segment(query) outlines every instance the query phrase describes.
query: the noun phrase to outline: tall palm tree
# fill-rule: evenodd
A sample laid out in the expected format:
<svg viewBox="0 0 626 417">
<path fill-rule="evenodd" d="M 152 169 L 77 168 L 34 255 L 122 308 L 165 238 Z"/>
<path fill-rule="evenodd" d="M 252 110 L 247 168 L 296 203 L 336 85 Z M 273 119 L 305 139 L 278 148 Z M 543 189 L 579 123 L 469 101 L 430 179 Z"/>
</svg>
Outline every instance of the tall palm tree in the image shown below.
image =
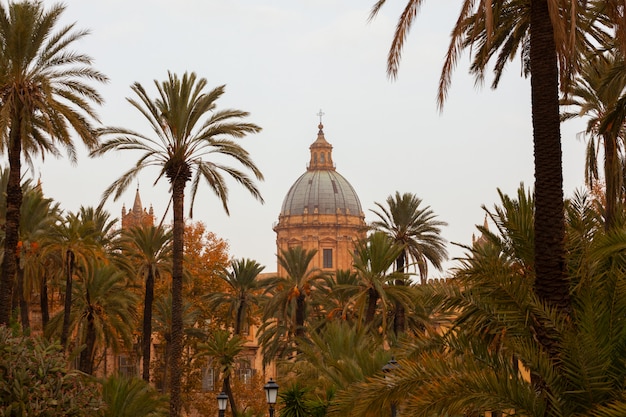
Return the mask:
<svg viewBox="0 0 626 417">
<path fill-rule="evenodd" d="M 19 1 L 0 5 L 0 131 L 2 135 L 1 152 L 8 154 L 10 171 L 7 189 L 7 207 L 4 251 L 6 255 L 3 259 L 0 274 L 0 323 L 8 324 L 14 277 L 17 269 L 16 256 L 22 199 L 21 182 L 21 158 L 32 164 L 33 156 L 49 153 L 56 156 L 61 155 L 58 146 L 64 147 L 73 163 L 76 159 L 72 130 L 88 148 L 94 148 L 99 141 L 92 123 L 98 120 L 92 104 L 102 104 L 101 96 L 87 81 L 104 82 L 108 79 L 92 67 L 92 59 L 87 55 L 69 50 L 89 33 L 83 30 L 75 30 L 73 24 L 55 31 L 65 7 L 59 3 L 45 10 L 43 2 Z"/>
<path fill-rule="evenodd" d="M 171 247 L 172 231 L 151 225 L 138 225 L 122 232 L 122 244 L 124 256 L 128 257 L 135 268 L 135 272 L 145 283 L 145 289 L 142 334 L 142 354 L 143 362 L 142 377 L 145 381 L 150 382 L 150 368 L 152 329 L 152 307 L 154 299 L 154 288 L 155 280 L 161 278 L 161 271 L 171 270 Z"/>
<path fill-rule="evenodd" d="M 616 67 L 624 67 L 623 59 L 618 56 L 618 52 L 614 50 L 606 53 L 598 53 L 585 59 L 569 95 L 561 101 L 563 105 L 574 108 L 573 111 L 565 111 L 562 115 L 563 121 L 577 117 L 588 117 L 585 133 L 588 138 L 585 180 L 591 188 L 598 179 L 598 151 L 601 145 L 604 154 L 603 173 L 605 184 L 605 226 L 608 231 L 615 226 L 616 215 L 619 204 L 623 201 L 624 191 L 623 171 L 624 139 L 623 122 L 619 130 L 610 129 L 607 125 L 607 120 L 612 114 L 620 98 L 626 89 L 626 77 L 612 77 L 612 82 L 608 85 L 606 80 Z"/>
<path fill-rule="evenodd" d="M 406 272 L 405 268 L 411 263 L 416 267 L 422 284 L 426 283 L 428 272 L 428 261 L 436 268 L 441 271 L 442 263 L 447 257 L 447 251 L 445 247 L 445 241 L 441 236 L 441 227 L 448 224 L 437 219 L 429 206 L 421 207 L 422 200 L 415 195 L 410 193 L 401 194 L 397 191 L 395 196 L 389 196 L 386 201 L 387 207 L 379 203 L 374 203 L 381 211 L 371 210 L 380 219 L 373 222 L 371 226 L 375 229 L 387 233 L 392 239 L 404 248 L 396 261 L 396 271 L 402 273 Z M 394 313 L 394 332 L 398 335 L 406 330 L 406 314 L 402 305 L 397 302 Z M 395 285 L 404 285 L 404 280 L 397 280 Z"/>
<path fill-rule="evenodd" d="M 200 181 L 204 179 L 222 203 L 224 210 L 228 213 L 228 189 L 223 173 L 227 174 L 249 191 L 255 199 L 264 202 L 255 183 L 245 172 L 222 163 L 219 157 L 229 157 L 251 172 L 259 180 L 263 179 L 262 174 L 252 161 L 248 152 L 229 138 L 242 138 L 249 134 L 258 132 L 262 129 L 255 124 L 243 122 L 249 113 L 232 109 L 216 110 L 216 101 L 224 94 L 225 86 L 220 86 L 206 93 L 207 80 L 203 78 L 198 79 L 194 73 L 185 73 L 181 78 L 169 72 L 167 81 L 155 83 L 159 96 L 152 100 L 141 84 L 136 83 L 131 87 L 140 100 L 128 99 L 132 106 L 143 114 L 152 127 L 155 138 L 125 128 L 109 127 L 100 132 L 110 138 L 90 154 L 97 157 L 111 151 L 132 150 L 143 153 L 136 165 L 121 176 L 104 192 L 103 201 L 113 194 L 117 200 L 143 168 L 155 166 L 160 170 L 156 182 L 164 176 L 169 180 L 173 207 L 172 315 L 172 337 L 171 396 L 170 409 L 172 417 L 179 417 L 181 408 L 180 396 L 182 371 L 180 362 L 183 348 L 182 295 L 184 241 L 184 192 L 188 181 L 192 180 L 191 189 L 190 218 L 193 213 L 193 204 Z M 217 155 L 217 161 L 204 159 Z"/>
<path fill-rule="evenodd" d="M 259 307 L 261 299 L 261 282 L 258 277 L 265 267 L 253 260 L 249 259 L 238 259 L 231 261 L 231 271 L 224 271 L 218 276 L 229 285 L 229 292 L 216 292 L 209 294 L 206 298 L 209 308 L 217 310 L 220 306 L 227 305 L 228 309 L 228 314 L 234 324 L 234 335 L 241 335 L 243 326 L 250 325 L 255 313 L 255 309 Z"/>
<path fill-rule="evenodd" d="M 592 1 L 579 8 L 579 2 L 562 2 L 558 0 L 533 0 L 526 2 L 514 0 L 464 0 L 461 4 L 461 11 L 452 32 L 450 44 L 440 79 L 438 101 L 440 108 L 445 100 L 450 84 L 451 73 L 463 50 L 469 49 L 474 58 L 469 70 L 482 82 L 486 69 L 493 68 L 496 76 L 493 86 L 497 85 L 506 63 L 520 53 L 525 75 L 530 75 L 535 177 L 535 266 L 537 275 L 534 289 L 539 297 L 566 315 L 570 311 L 569 286 L 566 270 L 564 241 L 565 229 L 559 106 L 559 83 L 565 89 L 569 86 L 581 53 L 594 48 L 589 38 L 606 39 L 601 27 L 613 30 L 623 51 L 626 44 L 623 19 L 618 18 L 622 6 L 616 1 Z M 388 58 L 388 75 L 396 77 L 402 49 L 418 10 L 424 0 L 409 0 L 398 22 Z M 372 19 L 380 10 L 386 0 L 377 0 L 371 12 Z M 594 19 L 603 13 L 614 17 L 594 26 Z M 557 353 L 548 339 L 539 335 L 545 345 Z M 488 65 L 492 59 L 496 60 L 495 65 Z"/>
</svg>

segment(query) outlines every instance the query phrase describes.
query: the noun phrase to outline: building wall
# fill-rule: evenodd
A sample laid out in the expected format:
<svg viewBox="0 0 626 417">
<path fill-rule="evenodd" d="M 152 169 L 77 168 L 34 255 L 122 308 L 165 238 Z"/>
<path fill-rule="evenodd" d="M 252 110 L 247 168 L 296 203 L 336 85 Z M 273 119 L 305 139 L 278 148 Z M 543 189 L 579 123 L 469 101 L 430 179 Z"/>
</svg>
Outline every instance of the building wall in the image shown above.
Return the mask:
<svg viewBox="0 0 626 417">
<path fill-rule="evenodd" d="M 279 221 L 274 227 L 277 237 L 277 253 L 292 247 L 300 246 L 307 250 L 317 249 L 317 253 L 311 263 L 311 267 L 321 268 L 325 270 L 347 270 L 352 269 L 354 246 L 357 240 L 365 238 L 367 228 L 363 215 L 306 213 L 301 215 L 279 215 Z M 332 268 L 324 268 L 324 249 L 332 249 Z M 279 275 L 283 276 L 285 272 L 281 266 L 277 265 Z"/>
</svg>

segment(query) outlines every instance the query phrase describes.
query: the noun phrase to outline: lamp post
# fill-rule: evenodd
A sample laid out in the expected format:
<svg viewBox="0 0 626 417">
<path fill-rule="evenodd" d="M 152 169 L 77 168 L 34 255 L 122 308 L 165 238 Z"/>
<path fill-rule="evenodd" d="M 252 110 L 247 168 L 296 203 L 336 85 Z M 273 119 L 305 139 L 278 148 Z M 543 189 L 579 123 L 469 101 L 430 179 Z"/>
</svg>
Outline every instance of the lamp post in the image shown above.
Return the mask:
<svg viewBox="0 0 626 417">
<path fill-rule="evenodd" d="M 223 391 L 218 395 L 217 396 L 218 408 L 219 412 L 218 416 L 220 417 L 224 417 L 226 408 L 227 408 L 228 399 L 228 395 L 226 395 Z"/>
<path fill-rule="evenodd" d="M 266 400 L 269 407 L 269 417 L 274 417 L 274 406 L 276 403 L 277 398 L 277 394 L 279 387 L 277 383 L 271 378 L 264 386 L 264 388 L 266 395 Z"/>
<path fill-rule="evenodd" d="M 389 379 L 388 374 L 393 371 L 397 368 L 399 367 L 398 363 L 393 356 L 392 357 L 382 368 L 382 370 L 385 375 L 385 379 Z M 397 415 L 397 410 L 396 405 L 394 401 L 392 401 L 391 404 L 391 417 L 396 417 Z"/>
</svg>

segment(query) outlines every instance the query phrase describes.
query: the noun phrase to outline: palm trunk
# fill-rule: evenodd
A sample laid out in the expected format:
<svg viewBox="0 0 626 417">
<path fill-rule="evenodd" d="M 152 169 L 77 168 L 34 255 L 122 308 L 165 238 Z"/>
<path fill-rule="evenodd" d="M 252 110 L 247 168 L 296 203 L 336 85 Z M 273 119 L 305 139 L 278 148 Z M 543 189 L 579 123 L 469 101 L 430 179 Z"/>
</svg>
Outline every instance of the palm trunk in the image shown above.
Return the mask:
<svg viewBox="0 0 626 417">
<path fill-rule="evenodd" d="M 73 266 L 75 257 L 72 250 L 67 250 L 65 256 L 66 284 L 64 306 L 64 312 L 61 337 L 61 344 L 65 350 L 67 347 L 67 343 L 69 330 L 72 296 Z"/>
<path fill-rule="evenodd" d="M 606 191 L 605 195 L 606 201 L 605 212 L 605 230 L 608 231 L 612 230 L 615 224 L 616 206 L 618 199 L 618 178 L 621 173 L 619 165 L 619 161 L 617 155 L 617 146 L 615 134 L 605 134 L 603 138 L 605 158 L 604 167 L 604 173 L 606 184 Z"/>
<path fill-rule="evenodd" d="M 47 277 L 47 273 L 48 272 L 44 271 L 41 278 L 40 303 L 41 312 L 42 316 L 42 326 L 44 329 L 49 321 L 49 313 L 48 294 Z"/>
<path fill-rule="evenodd" d="M 183 346 L 183 322 L 182 318 L 183 298 L 182 291 L 184 243 L 184 189 L 187 179 L 185 176 L 177 175 L 173 177 L 172 190 L 173 212 L 173 256 L 172 279 L 172 311 L 171 336 L 172 340 L 171 344 L 170 389 L 170 417 L 180 417 L 182 403 L 181 396 L 181 385 L 182 371 L 181 362 Z"/>
<path fill-rule="evenodd" d="M 373 322 L 375 315 L 376 311 L 376 307 L 378 299 L 378 293 L 375 289 L 371 288 L 368 291 L 368 305 L 365 318 L 365 324 L 369 325 Z"/>
<path fill-rule="evenodd" d="M 18 323 L 19 311 L 20 300 L 19 299 L 19 284 L 16 278 L 14 285 L 16 285 L 16 288 L 14 288 L 12 296 L 11 307 L 11 323 Z M 18 263 L 19 265 L 19 260 Z M 19 271 L 19 266 L 18 269 Z"/>
<path fill-rule="evenodd" d="M 395 302 L 394 320 L 393 327 L 394 332 L 395 336 L 398 336 L 406 331 L 406 312 L 404 306 L 399 302 Z M 396 271 L 400 273 L 404 273 L 405 265 L 405 251 L 396 259 Z M 404 281 L 400 279 L 395 280 L 395 285 L 401 286 L 405 285 Z"/>
<path fill-rule="evenodd" d="M 25 333 L 26 334 L 30 333 L 29 310 L 27 301 L 24 295 L 24 270 L 18 266 L 17 273 L 17 294 L 19 302 L 20 317 L 21 321 L 22 328 Z"/>
<path fill-rule="evenodd" d="M 535 245 L 534 250 L 535 274 L 534 291 L 538 298 L 550 308 L 554 308 L 563 316 L 570 315 L 569 281 L 566 270 L 565 259 L 565 226 L 563 196 L 562 157 L 561 151 L 558 88 L 558 70 L 553 28 L 549 12 L 547 0 L 531 0 L 530 29 L 530 53 L 532 112 L 535 164 Z M 538 318 L 532 325 L 533 333 L 555 364 L 559 363 L 560 351 L 556 336 L 551 331 L 551 326 Z M 550 389 L 545 381 L 533 372 L 530 376 L 536 391 L 548 401 L 547 414 L 551 414 L 552 405 Z"/>
<path fill-rule="evenodd" d="M 87 318 L 87 324 L 85 344 L 86 344 L 85 348 L 81 351 L 79 363 L 79 369 L 83 372 L 90 375 L 93 373 L 94 355 L 96 338 L 96 334 L 94 320 L 94 316 L 92 311 L 89 311 Z"/>
<path fill-rule="evenodd" d="M 236 335 L 240 335 L 241 333 L 243 322 L 242 324 L 243 318 L 243 313 L 246 306 L 245 296 L 241 294 L 240 299 L 240 303 L 237 310 L 235 323 L 234 334 Z"/>
<path fill-rule="evenodd" d="M 230 375 L 228 375 L 224 377 L 223 384 L 223 392 L 228 395 L 230 406 L 231 404 L 231 412 L 233 416 L 237 416 L 238 414 L 238 410 L 232 390 L 230 383 Z"/>
<path fill-rule="evenodd" d="M 558 70 L 553 27 L 549 14 L 547 0 L 531 0 L 530 49 L 532 112 L 535 165 L 535 267 L 536 275 L 534 289 L 538 297 L 552 307 L 556 307 L 561 313 L 570 314 L 569 281 L 565 267 L 565 250 L 564 245 L 565 227 L 563 193 L 562 158 L 560 135 L 559 102 L 558 95 Z M 547 341 L 543 340 L 544 346 Z"/>
<path fill-rule="evenodd" d="M 150 382 L 150 371 L 151 349 L 152 317 L 152 307 L 154 296 L 154 272 L 152 267 L 150 266 L 146 280 L 146 284 L 144 305 L 143 328 L 142 346 L 143 368 L 142 377 L 146 382 Z"/>
<path fill-rule="evenodd" d="M 165 341 L 165 345 L 163 353 L 163 357 L 162 380 L 162 392 L 165 393 L 169 391 L 169 377 L 168 370 L 170 366 L 170 360 L 171 356 L 170 352 L 171 344 L 171 335 L 167 333 L 163 335 Z"/>
<path fill-rule="evenodd" d="M 304 333 L 305 310 L 306 307 L 305 302 L 305 297 L 304 290 L 301 290 L 300 294 L 296 299 L 295 324 L 295 337 L 303 337 L 305 332 Z"/>
<path fill-rule="evenodd" d="M 20 107 L 18 103 L 12 120 L 8 153 L 9 165 L 9 178 L 6 193 L 6 214 L 4 255 L 0 271 L 0 324 L 9 325 L 11 316 L 13 288 L 17 267 L 16 254 L 19 237 L 20 211 L 22 202 L 21 175 L 21 150 L 22 146 L 19 128 L 21 124 Z"/>
</svg>

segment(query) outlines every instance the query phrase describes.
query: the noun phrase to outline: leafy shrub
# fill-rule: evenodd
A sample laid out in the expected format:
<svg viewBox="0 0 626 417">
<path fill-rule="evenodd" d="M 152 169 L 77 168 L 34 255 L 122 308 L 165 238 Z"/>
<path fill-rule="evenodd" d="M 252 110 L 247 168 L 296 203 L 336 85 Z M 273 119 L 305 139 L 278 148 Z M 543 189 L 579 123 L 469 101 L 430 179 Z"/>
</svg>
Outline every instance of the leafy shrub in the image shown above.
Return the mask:
<svg viewBox="0 0 626 417">
<path fill-rule="evenodd" d="M 98 384 L 88 376 L 77 371 L 68 370 L 66 359 L 59 344 L 50 342 L 40 337 L 15 335 L 6 326 L 0 326 L 0 416 L 15 417 L 63 417 L 101 416 L 104 406 L 102 402 Z"/>
</svg>

